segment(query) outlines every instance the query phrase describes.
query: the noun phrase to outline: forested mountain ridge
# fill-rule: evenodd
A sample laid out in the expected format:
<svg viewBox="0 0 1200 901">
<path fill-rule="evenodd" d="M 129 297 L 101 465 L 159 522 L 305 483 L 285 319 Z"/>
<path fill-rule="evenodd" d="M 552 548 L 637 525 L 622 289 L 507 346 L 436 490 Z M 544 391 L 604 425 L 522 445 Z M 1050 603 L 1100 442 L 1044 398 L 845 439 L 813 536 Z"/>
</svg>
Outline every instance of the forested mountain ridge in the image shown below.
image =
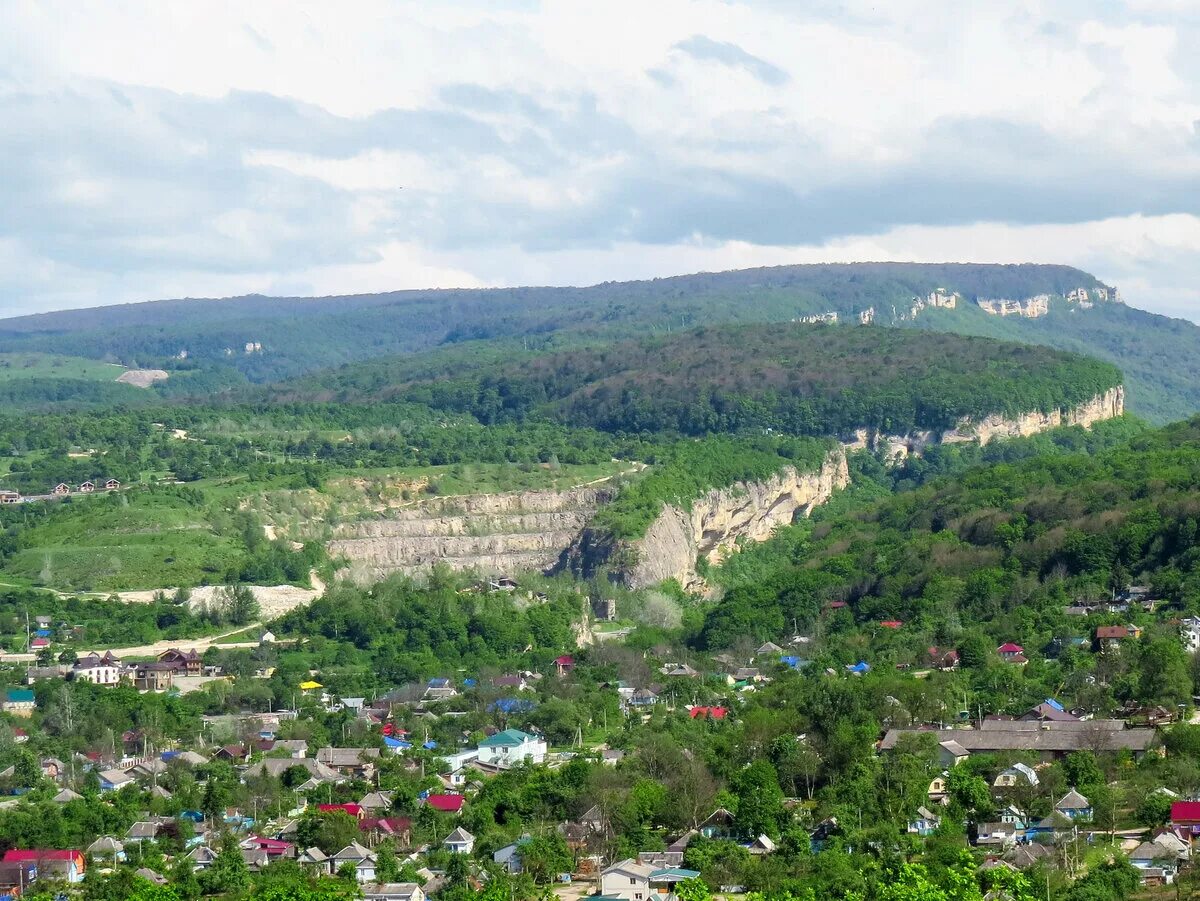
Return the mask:
<svg viewBox="0 0 1200 901">
<path fill-rule="evenodd" d="M 0 321 L 0 352 L 45 351 L 167 369 L 173 377 L 149 390 L 165 396 L 210 396 L 252 383 L 276 383 L 328 369 L 296 386 L 304 396 L 335 397 L 369 383 L 391 383 L 412 377 L 412 355 L 435 350 L 466 360 L 601 344 L 646 335 L 665 335 L 703 325 L 785 322 L 838 315 L 839 322 L 854 322 L 867 313 L 875 324 L 912 326 L 1052 345 L 1109 360 L 1126 370 L 1130 409 L 1158 421 L 1180 418 L 1200 408 L 1200 327 L 1108 301 L 1084 309 L 1063 299 L 1075 290 L 1114 292 L 1088 273 L 1067 266 L 1039 265 L 856 263 L 772 267 L 588 286 L 410 291 L 314 298 L 241 297 L 216 300 L 168 300 L 26 316 Z M 28 384 L 0 401 L 13 408 L 68 402 L 77 388 L 87 403 L 96 387 Z M 975 301 L 1046 296 L 1050 314 L 1034 319 L 988 315 Z M 955 309 L 926 306 L 913 314 L 914 302 L 938 291 L 958 295 Z"/>
<path fill-rule="evenodd" d="M 457 380 L 449 371 L 394 389 L 395 398 L 454 413 L 469 413 L 485 424 L 537 417 L 619 433 L 665 432 L 696 436 L 713 433 L 770 430 L 796 435 L 848 435 L 860 429 L 891 435 L 953 429 L 964 420 L 1074 409 L 1121 385 L 1121 371 L 1106 363 L 1043 348 L 940 333 L 844 326 L 782 324 L 699 328 L 672 335 L 539 356 L 494 365 Z"/>
</svg>

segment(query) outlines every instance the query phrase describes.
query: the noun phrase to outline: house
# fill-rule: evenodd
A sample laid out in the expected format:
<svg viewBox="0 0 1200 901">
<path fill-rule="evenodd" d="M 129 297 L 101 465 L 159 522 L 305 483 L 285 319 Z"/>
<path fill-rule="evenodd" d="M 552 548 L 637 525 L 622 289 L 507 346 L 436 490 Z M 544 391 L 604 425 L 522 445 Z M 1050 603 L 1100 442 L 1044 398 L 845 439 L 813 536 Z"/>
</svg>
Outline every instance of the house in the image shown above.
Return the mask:
<svg viewBox="0 0 1200 901">
<path fill-rule="evenodd" d="M 71 678 L 77 681 L 85 681 L 93 684 L 106 686 L 115 685 L 120 682 L 123 670 L 123 666 L 121 660 L 109 652 L 102 656 L 95 653 L 91 653 L 77 660 L 71 671 Z"/>
<path fill-rule="evenodd" d="M 89 480 L 81 483 L 78 489 L 79 493 L 91 493 L 95 491 L 95 483 Z"/>
<path fill-rule="evenodd" d="M 38 876 L 59 878 L 70 884 L 76 884 L 83 881 L 87 862 L 79 850 L 60 850 L 42 849 L 14 850 L 6 851 L 3 858 L 3 864 L 35 864 Z"/>
<path fill-rule="evenodd" d="M 663 665 L 660 669 L 661 674 L 670 677 L 699 678 L 700 672 L 685 663 L 669 663 Z"/>
<path fill-rule="evenodd" d="M 255 835 L 248 837 L 239 844 L 243 850 L 252 850 L 265 853 L 269 861 L 296 858 L 297 854 L 296 846 L 289 842 Z"/>
<path fill-rule="evenodd" d="M 492 686 L 496 688 L 509 689 L 514 689 L 518 691 L 528 690 L 529 686 L 524 677 L 518 674 L 508 674 L 496 677 L 492 681 Z"/>
<path fill-rule="evenodd" d="M 162 692 L 169 691 L 173 686 L 173 680 L 176 670 L 168 663 L 149 663 L 138 665 L 134 671 L 134 685 L 137 690 L 144 692 Z"/>
<path fill-rule="evenodd" d="M 869 672 L 871 668 L 869 664 L 864 661 L 860 661 L 854 664 L 849 664 L 845 665 L 845 670 L 851 674 L 857 676 L 864 675 Z"/>
<path fill-rule="evenodd" d="M 457 814 L 461 812 L 465 799 L 463 795 L 455 794 L 430 794 L 424 799 L 426 803 L 435 810 L 439 812 Z"/>
<path fill-rule="evenodd" d="M 353 863 L 355 870 L 356 881 L 360 883 L 375 882 L 375 873 L 376 857 L 369 849 L 356 842 L 352 843 L 339 851 L 329 859 L 331 872 L 337 873 L 345 863 Z"/>
<path fill-rule="evenodd" d="M 193 870 L 199 872 L 208 869 L 216 859 L 217 853 L 210 848 L 204 845 L 199 845 L 191 850 L 187 856 L 191 863 Z"/>
<path fill-rule="evenodd" d="M 109 491 L 120 490 L 121 484 L 119 480 L 113 478 L 109 478 L 104 483 L 104 490 Z"/>
<path fill-rule="evenodd" d="M 359 820 L 359 826 L 360 832 L 367 836 L 373 845 L 386 838 L 397 839 L 400 847 L 407 847 L 411 842 L 412 820 L 406 817 L 374 817 L 368 816 Z"/>
<path fill-rule="evenodd" d="M 111 769 L 98 772 L 101 792 L 117 791 L 127 786 L 135 784 L 135 780 L 126 772 L 120 770 Z"/>
<path fill-rule="evenodd" d="M 1033 752 L 1047 759 L 1064 757 L 1068 753 L 1078 750 L 1109 751 L 1114 752 L 1127 751 L 1140 758 L 1156 743 L 1156 731 L 1149 728 L 1127 728 L 1124 720 L 1050 721 L 985 720 L 976 729 L 889 729 L 880 743 L 880 751 L 892 750 L 900 738 L 906 735 L 919 735 L 931 732 L 938 741 L 955 740 L 970 753 Z"/>
<path fill-rule="evenodd" d="M 948 790 L 947 785 L 948 773 L 944 772 L 936 776 L 931 781 L 927 791 L 927 797 L 930 802 L 936 804 L 944 804 L 948 803 Z"/>
<path fill-rule="evenodd" d="M 917 816 L 910 820 L 907 829 L 908 833 L 924 837 L 931 835 L 940 825 L 940 817 L 923 805 L 918 808 Z"/>
<path fill-rule="evenodd" d="M 50 641 L 48 637 L 42 636 L 37 636 L 30 641 L 30 650 L 37 651 L 50 647 Z"/>
<path fill-rule="evenodd" d="M 904 622 L 896 620 L 885 620 L 880 623 L 881 627 L 893 630 L 898 630 L 902 628 Z"/>
<path fill-rule="evenodd" d="M 698 830 L 705 838 L 714 839 L 725 839 L 732 838 L 735 834 L 735 818 L 733 813 L 724 807 L 717 809 L 698 825 Z"/>
<path fill-rule="evenodd" d="M 328 814 L 343 813 L 356 820 L 362 820 L 367 814 L 360 805 L 352 803 L 343 803 L 341 804 L 319 804 L 317 808 L 319 814 Z"/>
<path fill-rule="evenodd" d="M 573 656 L 569 655 L 561 655 L 553 661 L 555 667 L 556 673 L 559 677 L 563 677 L 567 675 L 574 669 L 575 663 Z"/>
<path fill-rule="evenodd" d="M 784 649 L 772 642 L 767 641 L 756 650 L 755 657 L 766 656 L 773 656 L 781 654 Z"/>
<path fill-rule="evenodd" d="M 1013 788 L 1022 783 L 1035 788 L 1039 783 L 1038 775 L 1034 769 L 1023 763 L 1016 763 L 999 773 L 993 783 L 994 788 Z"/>
<path fill-rule="evenodd" d="M 527 834 L 493 853 L 493 861 L 504 868 L 506 872 L 513 874 L 522 873 L 523 866 L 519 849 L 531 839 Z"/>
<path fill-rule="evenodd" d="M 1044 721 L 1048 720 L 1061 721 L 1072 721 L 1080 719 L 1066 711 L 1060 702 L 1050 698 L 1031 708 L 1017 718 L 1023 721 Z"/>
<path fill-rule="evenodd" d="M 1140 638 L 1142 631 L 1140 627 L 1132 624 L 1128 625 L 1100 626 L 1095 631 L 1094 648 L 1098 651 L 1117 648 L 1124 642 Z"/>
<path fill-rule="evenodd" d="M 473 835 L 460 827 L 456 827 L 444 841 L 443 839 L 442 846 L 451 853 L 460 854 L 470 854 L 474 847 L 475 839 Z"/>
<path fill-rule="evenodd" d="M 1016 665 L 1022 665 L 1028 662 L 1027 658 L 1024 655 L 1024 650 L 1022 646 L 1008 641 L 997 648 L 997 653 L 1004 662 Z"/>
<path fill-rule="evenodd" d="M 778 845 L 765 834 L 760 834 L 757 838 L 750 842 L 746 847 L 749 853 L 755 855 L 764 855 L 769 854 L 775 851 Z"/>
<path fill-rule="evenodd" d="M 94 841 L 86 850 L 87 856 L 94 859 L 102 859 L 115 865 L 119 861 L 124 861 L 126 857 L 123 843 L 114 837 L 110 836 L 102 836 Z"/>
<path fill-rule="evenodd" d="M 954 740 L 945 740 L 938 743 L 938 755 L 939 763 L 943 766 L 956 766 L 966 760 L 969 756 L 969 752 L 960 744 Z"/>
<path fill-rule="evenodd" d="M 1057 802 L 1054 807 L 1055 811 L 1073 820 L 1089 820 L 1092 815 L 1092 809 L 1087 798 L 1073 788 Z"/>
<path fill-rule="evenodd" d="M 377 761 L 381 753 L 379 748 L 343 748 L 325 747 L 317 750 L 316 761 L 350 777 L 370 781 L 375 773 Z"/>
<path fill-rule="evenodd" d="M 363 885 L 362 889 L 364 901 L 425 901 L 426 895 L 420 884 L 415 883 L 368 883 Z"/>
<path fill-rule="evenodd" d="M 1025 842 L 1018 844 L 1005 853 L 1004 860 L 1018 870 L 1023 870 L 1052 857 L 1054 851 L 1049 846 L 1035 842 Z"/>
<path fill-rule="evenodd" d="M 33 689 L 9 689 L 6 693 L 4 700 L 0 704 L 0 709 L 9 714 L 19 717 L 30 718 L 36 706 L 36 699 Z"/>
<path fill-rule="evenodd" d="M 21 498 L 19 492 L 5 489 L 6 490 L 0 490 L 0 504 L 12 504 L 19 503 Z"/>
<path fill-rule="evenodd" d="M 639 688 L 631 693 L 627 702 L 630 707 L 645 707 L 652 706 L 658 702 L 658 694 L 652 688 Z"/>
<path fill-rule="evenodd" d="M 203 666 L 202 657 L 194 648 L 186 651 L 172 647 L 158 656 L 158 662 L 169 666 L 178 675 L 196 676 L 201 675 Z"/>
<path fill-rule="evenodd" d="M 676 901 L 675 888 L 679 883 L 699 877 L 699 872 L 676 867 L 657 868 L 628 858 L 609 867 L 601 873 L 600 886 L 600 896 L 606 899 L 619 899 L 623 901 L 647 901 L 652 897 L 659 901 Z"/>
<path fill-rule="evenodd" d="M 156 819 L 152 820 L 134 822 L 127 831 L 125 838 L 132 843 L 138 843 L 148 840 L 154 840 L 158 835 L 164 824 Z"/>
<path fill-rule="evenodd" d="M 372 791 L 363 796 L 358 803 L 358 807 L 362 810 L 368 812 L 373 812 L 383 810 L 390 810 L 393 805 L 393 791 Z"/>
<path fill-rule="evenodd" d="M 1200 617 L 1191 616 L 1183 619 L 1180 625 L 1180 634 L 1186 651 L 1191 654 L 1200 651 Z"/>
<path fill-rule="evenodd" d="M 239 763 L 245 762 L 249 760 L 251 752 L 249 747 L 241 744 L 231 744 L 219 748 L 213 755 L 213 759 Z"/>
<path fill-rule="evenodd" d="M 1144 841 L 1128 855 L 1129 862 L 1140 871 L 1142 885 L 1152 885 L 1173 884 L 1179 867 L 1179 859 L 1175 853 L 1162 845 L 1152 841 Z"/>
<path fill-rule="evenodd" d="M 1200 801 L 1176 801 L 1171 804 L 1169 823 L 1173 831 L 1180 837 L 1190 842 L 1200 834 Z"/>
<path fill-rule="evenodd" d="M 70 486 L 65 483 L 59 483 L 54 488 L 52 494 L 59 496 L 68 495 L 70 492 Z"/>
<path fill-rule="evenodd" d="M 545 761 L 548 748 L 544 739 L 515 729 L 507 729 L 480 742 L 478 748 L 478 759 L 481 764 L 506 768 L 523 763 L 540 764 Z"/>
<path fill-rule="evenodd" d="M 1048 816 L 1026 828 L 1026 836 L 1028 840 L 1032 841 L 1042 838 L 1056 839 L 1071 834 L 1076 831 L 1077 827 L 1073 820 L 1060 812 L 1054 811 Z"/>
<path fill-rule="evenodd" d="M 728 709 L 720 706 L 693 706 L 687 709 L 690 719 L 701 719 L 722 720 L 726 718 L 728 714 Z"/>
<path fill-rule="evenodd" d="M 958 651 L 954 649 L 944 649 L 936 646 L 928 647 L 927 654 L 929 663 L 934 667 L 940 670 L 947 671 L 952 671 L 958 668 L 960 660 Z"/>
<path fill-rule="evenodd" d="M 313 847 L 299 853 L 297 860 L 300 865 L 308 869 L 315 871 L 320 874 L 327 875 L 331 873 L 330 864 L 330 858 L 326 855 L 319 848 Z"/>
<path fill-rule="evenodd" d="M 1015 824 L 1001 822 L 981 823 L 977 830 L 976 845 L 982 847 L 997 848 L 1008 848 L 1016 844 L 1018 837 L 1018 830 Z"/>
</svg>

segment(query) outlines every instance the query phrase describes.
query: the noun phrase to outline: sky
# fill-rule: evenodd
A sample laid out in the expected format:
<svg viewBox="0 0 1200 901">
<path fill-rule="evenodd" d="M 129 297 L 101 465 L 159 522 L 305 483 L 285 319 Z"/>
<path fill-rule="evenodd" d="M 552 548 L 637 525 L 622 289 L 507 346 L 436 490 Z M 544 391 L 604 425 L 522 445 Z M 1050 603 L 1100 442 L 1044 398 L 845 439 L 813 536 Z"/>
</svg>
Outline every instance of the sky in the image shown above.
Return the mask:
<svg viewBox="0 0 1200 901">
<path fill-rule="evenodd" d="M 325 295 L 427 287 L 576 284 L 789 263 L 868 260 L 1047 262 L 1075 265 L 1120 288 L 1127 303 L 1200 321 L 1200 4 L 1187 0 L 1007 0 L 997 3 L 926 0 L 483 2 L 128 0 L 0 0 L 0 315 L 182 296 Z"/>
</svg>

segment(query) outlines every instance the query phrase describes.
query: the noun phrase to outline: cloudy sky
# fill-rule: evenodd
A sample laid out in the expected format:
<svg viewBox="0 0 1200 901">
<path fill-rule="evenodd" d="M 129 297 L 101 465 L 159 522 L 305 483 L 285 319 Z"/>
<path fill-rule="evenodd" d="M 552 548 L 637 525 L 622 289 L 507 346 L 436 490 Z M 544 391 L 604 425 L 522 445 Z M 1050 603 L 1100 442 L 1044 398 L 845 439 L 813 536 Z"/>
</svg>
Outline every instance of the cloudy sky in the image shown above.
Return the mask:
<svg viewBox="0 0 1200 901">
<path fill-rule="evenodd" d="M 0 0 L 0 314 L 178 296 L 351 293 L 411 287 L 570 284 L 790 262 L 869 260 L 1043 261 L 1076 264 L 1121 287 L 1130 303 L 1200 320 L 1200 5 L 1190 0 L 1006 0 L 997 4 L 918 0 L 499 2 L 209 2 L 205 0 Z"/>
</svg>

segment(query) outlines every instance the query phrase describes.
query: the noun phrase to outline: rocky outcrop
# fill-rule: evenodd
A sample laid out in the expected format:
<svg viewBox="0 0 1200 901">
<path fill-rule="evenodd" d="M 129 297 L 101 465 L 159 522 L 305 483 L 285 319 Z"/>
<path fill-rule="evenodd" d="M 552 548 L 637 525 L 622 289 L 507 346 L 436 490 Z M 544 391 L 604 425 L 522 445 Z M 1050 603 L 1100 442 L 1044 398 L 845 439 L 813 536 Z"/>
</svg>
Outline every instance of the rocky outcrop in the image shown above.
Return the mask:
<svg viewBox="0 0 1200 901">
<path fill-rule="evenodd" d="M 124 372 L 116 378 L 117 382 L 141 388 L 147 388 L 155 382 L 168 379 L 170 373 L 160 369 L 131 369 Z"/>
<path fill-rule="evenodd" d="M 994 414 L 977 421 L 967 418 L 961 419 L 954 429 L 942 432 L 930 431 L 916 431 L 901 435 L 886 435 L 863 429 L 856 431 L 851 439 L 843 442 L 843 447 L 848 451 L 868 449 L 881 452 L 886 460 L 896 463 L 911 454 L 920 454 L 930 445 L 941 443 L 949 444 L 976 441 L 986 445 L 991 440 L 1030 436 L 1060 426 L 1078 426 L 1089 427 L 1097 422 L 1121 416 L 1124 411 L 1124 387 L 1117 386 L 1074 408 L 1056 409 L 1048 412 L 1036 411 L 1015 416 Z"/>
<path fill-rule="evenodd" d="M 844 451 L 840 447 L 830 453 L 818 471 L 802 473 L 789 466 L 764 482 L 738 483 L 725 489 L 714 489 L 691 503 L 690 509 L 666 505 L 642 538 L 630 543 L 615 542 L 609 537 L 588 528 L 568 552 L 565 565 L 585 578 L 607 566 L 610 577 L 632 588 L 645 587 L 672 578 L 691 591 L 706 587 L 695 569 L 699 558 L 715 564 L 742 541 L 763 541 L 777 528 L 808 514 L 812 508 L 826 502 L 836 490 L 850 483 Z"/>
<path fill-rule="evenodd" d="M 485 574 L 502 574 L 552 567 L 611 492 L 600 488 L 580 488 L 564 491 L 539 491 L 432 498 L 404 508 L 389 510 L 378 518 L 339 524 L 327 546 L 330 556 L 347 560 L 352 574 L 370 580 L 396 573 L 416 575 L 439 563 L 458 570 L 476 570 Z"/>
<path fill-rule="evenodd" d="M 1089 427 L 1097 422 L 1121 416 L 1124 411 L 1124 386 L 1118 386 L 1074 408 L 1056 409 L 1049 412 L 1034 411 L 1011 419 L 996 413 L 976 423 L 964 418 L 954 430 L 944 432 L 940 439 L 943 444 L 978 440 L 982 445 L 996 439 L 1030 436 L 1046 430 L 1062 426 L 1078 426 Z"/>
</svg>

